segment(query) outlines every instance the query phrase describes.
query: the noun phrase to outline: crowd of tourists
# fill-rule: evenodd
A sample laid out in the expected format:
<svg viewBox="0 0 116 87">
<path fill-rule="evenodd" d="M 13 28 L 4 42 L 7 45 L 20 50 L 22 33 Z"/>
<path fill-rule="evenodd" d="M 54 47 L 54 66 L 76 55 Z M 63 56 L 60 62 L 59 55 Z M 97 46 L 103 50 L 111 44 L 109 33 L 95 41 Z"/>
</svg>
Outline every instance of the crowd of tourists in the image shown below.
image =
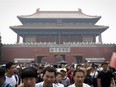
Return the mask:
<svg viewBox="0 0 116 87">
<path fill-rule="evenodd" d="M 115 87 L 116 77 L 116 69 L 114 68 L 109 67 L 108 63 L 105 62 L 101 64 L 94 64 L 96 63 L 90 64 L 54 64 L 56 65 L 50 64 L 43 65 L 41 64 L 26 64 L 28 65 L 22 64 L 16 64 L 13 62 L 7 62 L 4 67 L 0 67 L 0 87 Z"/>
</svg>

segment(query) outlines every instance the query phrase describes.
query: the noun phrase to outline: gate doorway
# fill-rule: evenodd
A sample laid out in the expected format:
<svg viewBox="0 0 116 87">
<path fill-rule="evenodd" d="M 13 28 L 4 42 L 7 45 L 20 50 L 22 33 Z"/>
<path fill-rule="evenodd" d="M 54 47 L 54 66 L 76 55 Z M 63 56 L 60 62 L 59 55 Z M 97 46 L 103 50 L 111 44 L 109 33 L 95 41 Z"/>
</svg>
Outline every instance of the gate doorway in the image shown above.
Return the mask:
<svg viewBox="0 0 116 87">
<path fill-rule="evenodd" d="M 82 63 L 83 61 L 83 56 L 74 56 L 76 61 L 76 63 Z"/>
<path fill-rule="evenodd" d="M 45 56 L 37 56 L 37 63 L 46 64 L 47 62 L 47 57 Z"/>
<path fill-rule="evenodd" d="M 65 61 L 65 55 L 55 55 L 54 58 L 55 58 L 55 62 L 58 63 L 58 62 Z"/>
</svg>

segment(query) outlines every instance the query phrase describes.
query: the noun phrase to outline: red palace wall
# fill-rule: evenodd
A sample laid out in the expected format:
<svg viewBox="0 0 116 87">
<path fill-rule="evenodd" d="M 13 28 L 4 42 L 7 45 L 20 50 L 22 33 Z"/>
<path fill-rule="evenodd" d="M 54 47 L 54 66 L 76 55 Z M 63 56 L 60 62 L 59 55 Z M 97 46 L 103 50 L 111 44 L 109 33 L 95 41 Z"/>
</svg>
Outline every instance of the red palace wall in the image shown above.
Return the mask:
<svg viewBox="0 0 116 87">
<path fill-rule="evenodd" d="M 71 47 L 70 50 L 69 54 L 67 51 L 67 53 L 61 52 L 63 53 L 59 52 L 60 53 L 56 52 L 58 53 L 52 53 L 49 51 L 49 47 L 4 47 L 3 45 L 2 52 L 2 61 L 12 61 L 16 58 L 35 58 L 36 63 L 37 61 L 37 56 L 45 56 L 47 57 L 47 61 L 50 63 L 54 63 L 56 62 L 55 59 L 55 55 L 65 55 L 65 59 L 68 63 L 72 63 L 76 61 L 75 60 L 74 56 L 82 56 L 83 60 L 86 58 L 105 58 L 106 60 L 110 60 L 113 50 L 114 52 L 114 47 Z"/>
</svg>

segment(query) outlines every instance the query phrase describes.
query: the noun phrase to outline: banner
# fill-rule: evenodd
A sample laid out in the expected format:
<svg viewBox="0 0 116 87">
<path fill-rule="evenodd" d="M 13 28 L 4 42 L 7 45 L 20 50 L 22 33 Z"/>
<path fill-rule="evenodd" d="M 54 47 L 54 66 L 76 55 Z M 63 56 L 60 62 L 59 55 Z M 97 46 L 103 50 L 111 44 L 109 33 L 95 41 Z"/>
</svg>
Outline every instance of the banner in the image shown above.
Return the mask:
<svg viewBox="0 0 116 87">
<path fill-rule="evenodd" d="M 116 53 L 114 51 L 111 57 L 110 63 L 110 67 L 115 68 L 116 70 Z"/>
</svg>

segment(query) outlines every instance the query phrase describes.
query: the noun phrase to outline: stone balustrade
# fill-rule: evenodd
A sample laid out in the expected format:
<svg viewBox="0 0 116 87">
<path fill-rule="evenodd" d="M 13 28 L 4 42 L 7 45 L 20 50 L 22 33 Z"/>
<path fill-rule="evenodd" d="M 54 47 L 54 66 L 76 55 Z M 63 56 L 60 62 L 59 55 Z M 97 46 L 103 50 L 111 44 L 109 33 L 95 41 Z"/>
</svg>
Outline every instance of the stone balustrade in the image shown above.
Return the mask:
<svg viewBox="0 0 116 87">
<path fill-rule="evenodd" d="M 77 42 L 65 42 L 62 44 L 56 44 L 56 42 L 41 42 L 39 43 L 24 43 L 10 44 L 3 44 L 3 47 L 112 47 L 116 46 L 116 44 L 112 43 L 91 43 Z"/>
</svg>

